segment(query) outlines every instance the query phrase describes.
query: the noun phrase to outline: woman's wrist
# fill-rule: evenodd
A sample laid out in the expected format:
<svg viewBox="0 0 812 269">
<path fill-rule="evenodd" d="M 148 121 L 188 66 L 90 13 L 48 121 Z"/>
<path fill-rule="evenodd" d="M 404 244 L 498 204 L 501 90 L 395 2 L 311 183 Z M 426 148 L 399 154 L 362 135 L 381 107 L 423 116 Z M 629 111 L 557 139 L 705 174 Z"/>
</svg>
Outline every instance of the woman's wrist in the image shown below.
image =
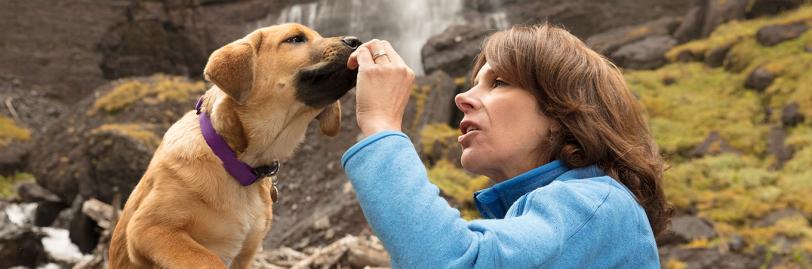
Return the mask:
<svg viewBox="0 0 812 269">
<path fill-rule="evenodd" d="M 383 121 L 377 121 L 373 122 L 367 123 L 360 127 L 364 138 L 368 137 L 377 133 L 385 131 L 401 131 L 401 125 L 393 122 Z"/>
</svg>

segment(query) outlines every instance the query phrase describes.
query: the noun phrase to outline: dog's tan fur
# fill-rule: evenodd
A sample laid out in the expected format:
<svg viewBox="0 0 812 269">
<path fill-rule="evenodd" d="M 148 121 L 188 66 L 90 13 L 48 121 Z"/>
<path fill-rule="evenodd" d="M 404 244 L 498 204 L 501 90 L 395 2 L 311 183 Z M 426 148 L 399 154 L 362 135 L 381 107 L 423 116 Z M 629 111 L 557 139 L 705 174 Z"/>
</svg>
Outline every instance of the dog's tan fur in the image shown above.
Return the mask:
<svg viewBox="0 0 812 269">
<path fill-rule="evenodd" d="M 143 176 L 128 200 L 114 231 L 109 251 L 111 268 L 249 268 L 253 257 L 271 226 L 272 215 L 271 182 L 266 178 L 248 186 L 241 186 L 225 170 L 203 138 L 195 111 L 190 111 L 168 130 Z M 253 167 L 270 164 L 274 160 L 287 159 L 303 139 L 308 125 L 314 118 L 319 118 L 322 133 L 335 136 L 340 126 L 340 108 L 338 100 L 326 107 L 312 107 L 296 100 L 295 75 L 298 70 L 327 61 L 344 61 L 351 50 L 341 43 L 340 38 L 323 38 L 316 32 L 298 24 L 285 24 L 260 29 L 212 53 L 204 71 L 206 78 L 214 84 L 206 93 L 202 111 L 210 113 L 214 128 L 237 154 L 239 159 Z M 307 43 L 294 45 L 283 41 L 298 33 L 307 38 Z"/>
</svg>

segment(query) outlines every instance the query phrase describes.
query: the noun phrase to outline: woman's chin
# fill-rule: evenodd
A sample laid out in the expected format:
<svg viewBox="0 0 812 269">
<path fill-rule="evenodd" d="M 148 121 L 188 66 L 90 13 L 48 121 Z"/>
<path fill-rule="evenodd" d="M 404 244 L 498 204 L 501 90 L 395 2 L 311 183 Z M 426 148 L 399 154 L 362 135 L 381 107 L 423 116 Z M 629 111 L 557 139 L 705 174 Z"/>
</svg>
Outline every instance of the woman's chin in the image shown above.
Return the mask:
<svg viewBox="0 0 812 269">
<path fill-rule="evenodd" d="M 463 149 L 461 154 L 460 161 L 463 168 L 468 171 L 473 173 L 477 173 L 478 169 L 476 169 L 480 166 L 480 162 L 475 154 L 472 150 L 471 148 L 466 148 L 464 149 Z"/>
</svg>

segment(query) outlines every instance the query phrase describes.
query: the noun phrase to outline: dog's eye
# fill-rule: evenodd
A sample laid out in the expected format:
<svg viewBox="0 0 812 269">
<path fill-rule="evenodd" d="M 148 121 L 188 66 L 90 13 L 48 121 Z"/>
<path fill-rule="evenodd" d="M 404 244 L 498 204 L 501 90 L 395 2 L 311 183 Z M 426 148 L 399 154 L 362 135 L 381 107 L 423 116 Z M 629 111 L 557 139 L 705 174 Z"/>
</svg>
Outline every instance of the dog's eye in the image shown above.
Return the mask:
<svg viewBox="0 0 812 269">
<path fill-rule="evenodd" d="M 307 42 L 307 40 L 304 36 L 300 35 L 299 35 L 288 38 L 283 42 L 287 43 L 291 43 L 295 44 L 299 43 L 303 43 Z"/>
</svg>

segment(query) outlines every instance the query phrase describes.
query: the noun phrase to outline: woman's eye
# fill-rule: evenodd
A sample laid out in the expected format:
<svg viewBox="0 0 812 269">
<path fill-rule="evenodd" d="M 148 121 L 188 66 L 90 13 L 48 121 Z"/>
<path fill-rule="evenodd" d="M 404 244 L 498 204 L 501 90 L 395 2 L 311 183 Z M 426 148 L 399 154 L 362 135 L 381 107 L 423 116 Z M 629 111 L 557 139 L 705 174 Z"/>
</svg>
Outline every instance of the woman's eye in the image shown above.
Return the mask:
<svg viewBox="0 0 812 269">
<path fill-rule="evenodd" d="M 494 88 L 506 86 L 510 85 L 504 81 L 499 79 L 495 79 L 492 86 Z"/>
<path fill-rule="evenodd" d="M 294 36 L 289 38 L 284 41 L 286 43 L 303 43 L 307 41 L 305 37 L 300 35 L 298 36 Z"/>
</svg>

